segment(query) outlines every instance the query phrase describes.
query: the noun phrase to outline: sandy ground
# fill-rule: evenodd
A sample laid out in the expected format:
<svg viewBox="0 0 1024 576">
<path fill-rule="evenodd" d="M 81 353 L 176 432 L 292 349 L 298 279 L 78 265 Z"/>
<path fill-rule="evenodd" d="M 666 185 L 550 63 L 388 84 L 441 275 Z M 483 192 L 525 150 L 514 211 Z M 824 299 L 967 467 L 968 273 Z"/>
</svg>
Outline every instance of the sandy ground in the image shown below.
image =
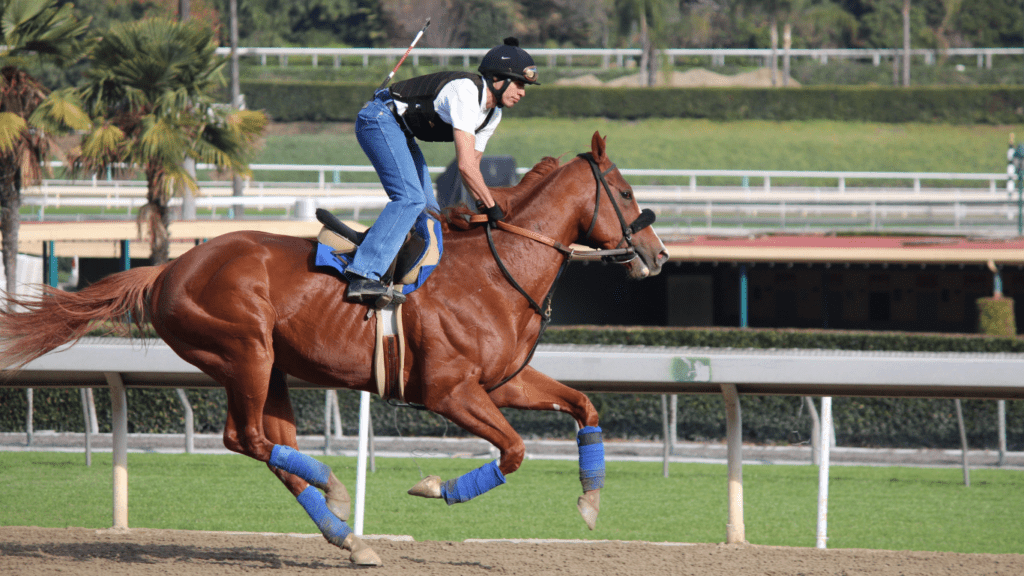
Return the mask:
<svg viewBox="0 0 1024 576">
<path fill-rule="evenodd" d="M 378 568 L 358 568 L 349 563 L 344 554 L 318 537 L 270 534 L 203 532 L 137 529 L 124 532 L 75 528 L 0 527 L 0 574 L 24 576 L 71 574 L 80 576 L 219 575 L 270 573 L 291 575 L 345 573 L 352 569 L 380 575 L 456 576 L 486 574 L 587 576 L 611 574 L 629 576 L 690 575 L 714 576 L 723 575 L 872 575 L 876 576 L 1003 575 L 1024 575 L 1024 555 L 993 555 L 848 549 L 824 550 L 747 545 L 683 544 L 657 544 L 637 542 L 470 542 L 368 540 L 385 564 Z"/>
<path fill-rule="evenodd" d="M 764 68 L 734 75 L 725 75 L 704 69 L 698 68 L 683 72 L 673 71 L 667 75 L 663 72 L 658 72 L 656 85 L 661 86 L 686 87 L 715 87 L 730 86 L 753 87 L 772 87 L 771 72 L 769 68 Z M 558 85 L 629 87 L 642 86 L 641 74 L 637 73 L 612 80 L 607 82 L 603 82 L 593 74 L 589 74 L 573 78 L 563 78 L 553 83 Z M 792 87 L 799 87 L 800 83 L 790 76 L 787 86 Z M 776 80 L 778 86 L 783 86 L 782 70 L 778 70 Z"/>
</svg>

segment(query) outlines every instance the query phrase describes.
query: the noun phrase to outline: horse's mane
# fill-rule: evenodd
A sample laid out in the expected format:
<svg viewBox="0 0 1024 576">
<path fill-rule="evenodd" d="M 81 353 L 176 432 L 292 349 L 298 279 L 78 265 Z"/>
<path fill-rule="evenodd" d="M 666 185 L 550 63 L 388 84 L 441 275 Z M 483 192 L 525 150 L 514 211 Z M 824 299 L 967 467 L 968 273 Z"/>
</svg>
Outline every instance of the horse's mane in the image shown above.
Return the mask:
<svg viewBox="0 0 1024 576">
<path fill-rule="evenodd" d="M 508 199 L 521 196 L 524 192 L 534 189 L 537 185 L 561 166 L 559 158 L 551 157 L 545 157 L 540 161 L 514 186 L 502 189 L 507 192 L 506 198 L 495 198 L 496 202 L 502 205 L 503 210 L 508 211 Z M 463 230 L 468 229 L 468 217 L 477 213 L 463 203 L 442 209 L 440 221 L 445 232 L 454 229 Z"/>
</svg>

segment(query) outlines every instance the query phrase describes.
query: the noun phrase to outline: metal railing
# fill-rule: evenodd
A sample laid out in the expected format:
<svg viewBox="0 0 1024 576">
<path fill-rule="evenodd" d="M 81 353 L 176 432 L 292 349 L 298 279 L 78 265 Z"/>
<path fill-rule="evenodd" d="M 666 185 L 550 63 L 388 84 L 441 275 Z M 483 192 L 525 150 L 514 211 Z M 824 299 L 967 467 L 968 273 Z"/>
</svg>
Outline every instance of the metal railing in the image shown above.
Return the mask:
<svg viewBox="0 0 1024 576">
<path fill-rule="evenodd" d="M 620 169 L 627 178 L 677 179 L 680 185 L 634 185 L 638 203 L 658 213 L 658 227 L 684 233 L 716 231 L 798 230 L 815 231 L 843 229 L 930 232 L 969 232 L 991 235 L 1012 235 L 1017 231 L 1021 207 L 1018 193 L 1009 193 L 999 185 L 1007 180 L 1004 173 L 865 172 L 753 170 Z M 193 201 L 202 218 L 232 217 L 238 207 L 259 212 L 261 217 L 311 219 L 318 206 L 356 218 L 373 216 L 388 202 L 378 182 L 352 183 L 339 182 L 342 173 L 373 173 L 371 166 L 272 164 L 253 164 L 253 171 L 307 173 L 313 177 L 303 182 L 247 182 L 243 196 L 233 196 L 229 181 L 201 182 L 202 193 Z M 35 210 L 34 220 L 82 219 L 72 208 L 82 208 L 93 219 L 129 219 L 145 202 L 146 187 L 143 181 L 109 181 L 96 178 L 76 182 L 49 180 L 24 192 L 22 204 Z M 182 198 L 173 198 L 170 206 L 182 206 Z M 430 167 L 432 173 L 444 172 L 445 167 Z"/>
<path fill-rule="evenodd" d="M 280 66 L 287 66 L 289 57 L 309 58 L 316 68 L 322 59 L 331 61 L 334 68 L 340 68 L 345 60 L 358 60 L 364 68 L 368 66 L 371 58 L 393 60 L 403 56 L 405 48 L 308 48 L 238 47 L 238 56 L 259 58 L 261 65 L 267 65 L 268 58 L 276 58 Z M 555 67 L 561 60 L 567 67 L 582 61 L 600 61 L 602 68 L 609 68 L 614 60 L 617 67 L 623 67 L 627 59 L 635 59 L 641 56 L 640 48 L 529 48 L 530 53 L 540 62 L 546 61 L 548 66 Z M 830 58 L 854 60 L 870 60 L 876 67 L 884 60 L 903 56 L 903 49 L 866 48 L 862 49 L 836 48 L 789 49 L 788 54 L 791 58 L 810 58 L 826 64 Z M 662 51 L 674 66 L 676 58 L 709 57 L 712 66 L 724 66 L 726 58 L 760 59 L 767 62 L 773 51 L 767 48 L 673 48 Z M 933 64 L 943 56 L 976 58 L 978 68 L 991 68 L 995 56 L 1024 56 L 1024 48 L 953 48 L 948 50 L 932 49 L 911 49 L 911 55 L 922 58 L 926 64 Z M 441 65 L 461 60 L 463 66 L 468 67 L 487 53 L 488 48 L 432 48 L 420 47 L 411 54 L 413 64 L 418 66 L 421 59 L 428 58 Z M 230 56 L 230 47 L 217 48 L 217 55 Z M 775 55 L 782 56 L 787 52 L 779 49 Z"/>
</svg>

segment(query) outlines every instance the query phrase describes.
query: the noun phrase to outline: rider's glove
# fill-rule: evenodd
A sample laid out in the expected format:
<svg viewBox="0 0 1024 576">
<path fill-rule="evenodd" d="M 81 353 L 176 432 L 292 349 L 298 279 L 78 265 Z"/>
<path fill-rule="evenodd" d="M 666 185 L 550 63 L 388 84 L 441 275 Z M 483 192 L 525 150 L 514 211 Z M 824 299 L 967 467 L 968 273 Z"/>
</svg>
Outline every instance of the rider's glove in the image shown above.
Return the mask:
<svg viewBox="0 0 1024 576">
<path fill-rule="evenodd" d="M 482 203 L 478 203 L 478 208 L 486 214 L 488 218 L 488 225 L 492 228 L 496 227 L 496 222 L 504 219 L 505 215 L 499 205 L 496 203 L 492 206 L 488 208 L 485 208 Z"/>
</svg>

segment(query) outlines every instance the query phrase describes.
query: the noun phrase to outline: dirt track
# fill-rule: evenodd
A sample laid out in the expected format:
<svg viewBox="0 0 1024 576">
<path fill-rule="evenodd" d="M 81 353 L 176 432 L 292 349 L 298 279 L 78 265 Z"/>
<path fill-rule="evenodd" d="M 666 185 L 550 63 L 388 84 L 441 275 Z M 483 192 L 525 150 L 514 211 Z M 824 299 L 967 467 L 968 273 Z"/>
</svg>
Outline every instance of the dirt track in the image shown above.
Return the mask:
<svg viewBox="0 0 1024 576">
<path fill-rule="evenodd" d="M 630 576 L 689 575 L 714 576 L 723 575 L 871 575 L 875 576 L 1024 575 L 1024 555 L 994 555 L 864 550 L 824 550 L 743 545 L 661 545 L 633 542 L 559 543 L 515 542 L 419 542 L 375 540 L 370 543 L 385 562 L 382 568 L 361 569 L 376 575 L 456 576 L 486 574 L 589 576 L 612 574 Z M 258 572 L 294 575 L 335 573 L 357 569 L 336 549 L 318 537 L 136 529 L 122 533 L 105 530 L 0 527 L 0 574 L 23 576 L 73 574 L 77 576 L 226 575 Z"/>
</svg>

